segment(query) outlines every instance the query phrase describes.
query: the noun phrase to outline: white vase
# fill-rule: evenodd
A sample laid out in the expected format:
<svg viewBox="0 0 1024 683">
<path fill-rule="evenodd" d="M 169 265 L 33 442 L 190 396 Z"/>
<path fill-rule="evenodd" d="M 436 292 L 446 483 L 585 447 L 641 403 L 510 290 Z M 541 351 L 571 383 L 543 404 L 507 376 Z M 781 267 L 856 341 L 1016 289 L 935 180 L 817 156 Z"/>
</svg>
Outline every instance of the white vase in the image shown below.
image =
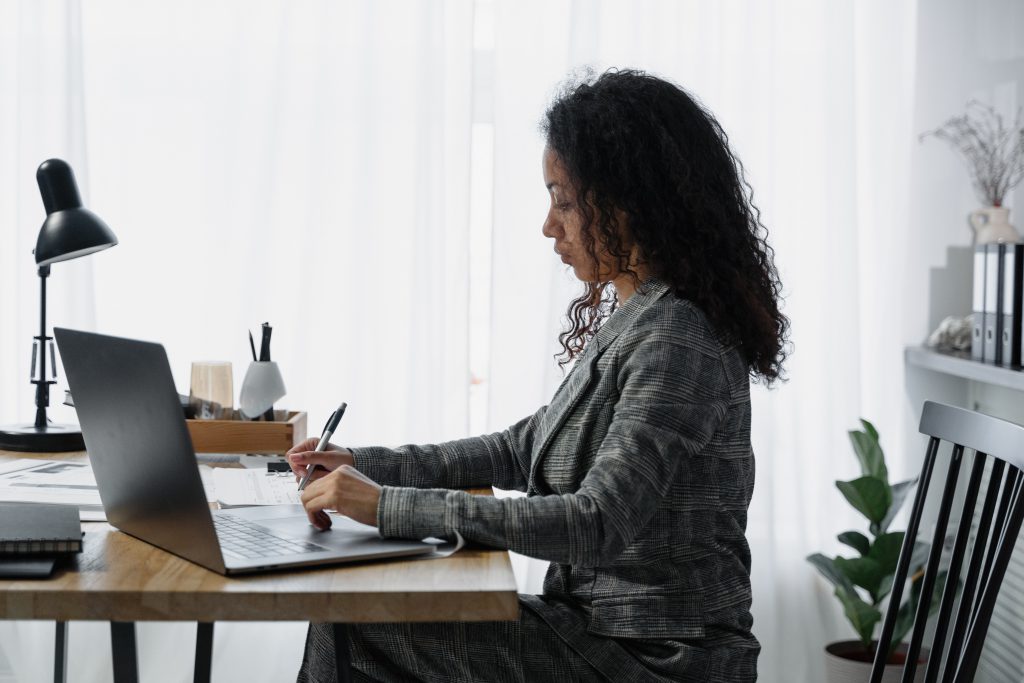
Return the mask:
<svg viewBox="0 0 1024 683">
<path fill-rule="evenodd" d="M 864 645 L 858 640 L 831 643 L 825 648 L 826 666 L 826 683 L 864 683 L 869 680 L 873 662 L 850 658 L 864 653 Z M 881 681 L 885 683 L 901 683 L 904 664 L 889 664 L 885 668 Z M 915 672 L 914 683 L 923 683 L 927 665 L 927 651 L 923 647 Z M 897 648 L 896 653 L 906 653 L 906 643 Z"/>
<path fill-rule="evenodd" d="M 975 232 L 975 244 L 979 245 L 993 243 L 1015 243 L 1020 241 L 1020 236 L 1008 220 L 1009 209 L 1004 207 L 986 207 L 972 212 L 969 216 L 969 221 Z"/>
<path fill-rule="evenodd" d="M 249 366 L 240 391 L 240 412 L 244 419 L 255 419 L 271 408 L 274 403 L 285 396 L 286 390 L 281 373 L 276 362 L 268 361 L 252 361 Z"/>
</svg>

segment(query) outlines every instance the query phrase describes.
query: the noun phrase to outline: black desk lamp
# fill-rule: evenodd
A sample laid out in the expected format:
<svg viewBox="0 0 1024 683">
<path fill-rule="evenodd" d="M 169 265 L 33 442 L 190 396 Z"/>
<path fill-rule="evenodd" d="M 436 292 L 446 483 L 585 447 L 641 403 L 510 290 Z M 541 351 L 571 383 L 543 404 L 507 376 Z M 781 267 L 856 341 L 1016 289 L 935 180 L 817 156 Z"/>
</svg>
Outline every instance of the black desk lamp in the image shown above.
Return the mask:
<svg viewBox="0 0 1024 683">
<path fill-rule="evenodd" d="M 49 423 L 45 410 L 49 405 L 49 387 L 56 382 L 56 369 L 52 338 L 46 334 L 46 279 L 50 273 L 50 264 L 75 258 L 108 248 L 118 243 L 116 236 L 100 218 L 83 207 L 72 170 L 66 162 L 51 158 L 40 165 L 36 175 L 47 217 L 41 228 L 34 253 L 41 285 L 40 333 L 33 345 L 31 383 L 36 385 L 36 416 L 34 424 L 0 427 L 0 450 L 39 452 L 75 451 L 85 449 L 82 435 L 77 425 L 64 425 Z M 50 360 L 51 374 L 47 379 L 47 354 Z"/>
</svg>

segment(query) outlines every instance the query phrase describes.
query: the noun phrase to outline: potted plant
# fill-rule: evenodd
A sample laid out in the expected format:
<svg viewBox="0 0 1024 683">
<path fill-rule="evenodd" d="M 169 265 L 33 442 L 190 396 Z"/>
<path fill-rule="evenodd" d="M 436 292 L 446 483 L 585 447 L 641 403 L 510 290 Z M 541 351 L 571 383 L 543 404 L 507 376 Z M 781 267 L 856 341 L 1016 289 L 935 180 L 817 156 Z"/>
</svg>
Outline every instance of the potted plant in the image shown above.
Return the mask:
<svg viewBox="0 0 1024 683">
<path fill-rule="evenodd" d="M 974 231 L 975 243 L 1018 242 L 1020 237 L 1009 221 L 1009 209 L 1003 206 L 1004 196 L 1024 178 L 1024 126 L 1020 109 L 1008 127 L 1002 117 L 994 108 L 972 100 L 967 103 L 965 113 L 951 118 L 938 128 L 922 134 L 921 139 L 932 136 L 944 141 L 961 153 L 967 163 L 969 173 L 979 198 L 986 206 L 969 214 L 969 222 Z"/>
<path fill-rule="evenodd" d="M 867 518 L 869 535 L 853 530 L 840 533 L 837 539 L 857 553 L 851 557 L 838 556 L 831 558 L 817 552 L 807 558 L 831 584 L 858 639 L 831 643 L 826 648 L 826 664 L 829 683 L 863 682 L 868 680 L 877 644 L 874 634 L 884 615 L 884 607 L 891 590 L 905 533 L 889 530 L 889 526 L 917 482 L 916 478 L 891 485 L 877 430 L 869 421 L 860 419 L 863 429 L 848 432 L 863 475 L 850 481 L 836 481 L 836 486 L 850 504 Z M 899 681 L 905 659 L 906 646 L 902 643 L 912 628 L 920 596 L 924 568 L 930 545 L 916 541 L 910 565 L 911 584 L 899 609 L 883 682 Z M 938 610 L 945 579 L 944 571 L 937 579 L 929 614 Z M 922 652 L 916 680 L 924 680 L 926 650 Z"/>
</svg>

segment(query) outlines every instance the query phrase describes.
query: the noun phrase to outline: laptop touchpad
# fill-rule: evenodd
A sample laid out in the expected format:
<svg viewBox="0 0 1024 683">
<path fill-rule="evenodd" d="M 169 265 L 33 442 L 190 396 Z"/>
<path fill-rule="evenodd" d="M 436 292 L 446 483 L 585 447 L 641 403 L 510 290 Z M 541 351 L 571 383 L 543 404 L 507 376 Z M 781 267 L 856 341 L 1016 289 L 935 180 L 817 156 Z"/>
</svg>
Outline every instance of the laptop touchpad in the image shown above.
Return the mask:
<svg viewBox="0 0 1024 683">
<path fill-rule="evenodd" d="M 342 541 L 349 546 L 354 539 L 382 541 L 376 528 L 371 526 L 362 524 L 338 514 L 331 514 L 332 527 L 330 531 L 320 531 L 310 523 L 302 507 L 297 506 L 272 506 L 245 509 L 245 514 L 237 515 L 250 522 L 262 526 L 275 535 L 309 542 L 327 546 L 335 545 L 338 541 Z"/>
</svg>

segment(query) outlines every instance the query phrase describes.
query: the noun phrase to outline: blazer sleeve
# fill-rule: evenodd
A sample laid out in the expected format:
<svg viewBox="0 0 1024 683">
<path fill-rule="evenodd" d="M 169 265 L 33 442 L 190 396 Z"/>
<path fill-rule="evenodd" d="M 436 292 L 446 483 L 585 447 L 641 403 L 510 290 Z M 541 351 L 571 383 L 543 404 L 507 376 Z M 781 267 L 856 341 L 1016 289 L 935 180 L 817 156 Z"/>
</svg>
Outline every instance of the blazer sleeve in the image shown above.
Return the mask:
<svg viewBox="0 0 1024 683">
<path fill-rule="evenodd" d="M 608 431 L 579 489 L 571 494 L 505 498 L 471 495 L 461 491 L 384 487 L 378 510 L 378 525 L 381 536 L 406 538 L 453 537 L 455 532 L 472 541 L 553 562 L 585 567 L 605 565 L 617 557 L 646 525 L 674 481 L 681 459 L 698 457 L 724 419 L 730 401 L 729 385 L 717 342 L 694 343 L 694 336 L 674 334 L 648 326 L 623 341 L 621 368 L 617 377 L 620 396 Z"/>
<path fill-rule="evenodd" d="M 429 487 L 458 488 L 480 486 L 494 486 L 502 489 L 526 491 L 534 434 L 547 406 L 501 432 L 432 445 L 405 445 L 393 449 L 381 447 L 365 447 L 352 449 L 355 467 L 379 484 L 424 488 Z"/>
</svg>

